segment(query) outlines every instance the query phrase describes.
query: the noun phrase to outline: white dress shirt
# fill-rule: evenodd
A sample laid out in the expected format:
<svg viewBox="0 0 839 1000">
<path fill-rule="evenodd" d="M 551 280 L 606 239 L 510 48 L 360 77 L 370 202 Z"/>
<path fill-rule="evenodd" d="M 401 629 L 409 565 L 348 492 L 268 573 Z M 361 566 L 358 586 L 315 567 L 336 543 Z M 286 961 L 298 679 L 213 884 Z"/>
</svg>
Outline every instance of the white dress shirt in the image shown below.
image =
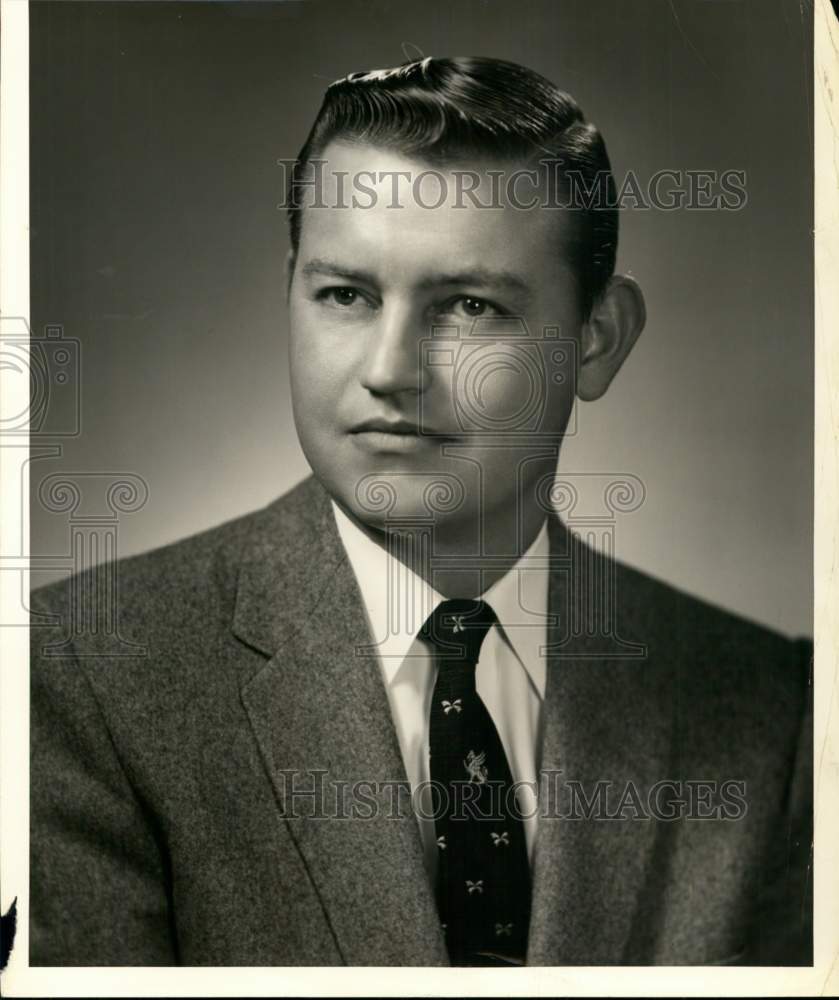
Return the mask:
<svg viewBox="0 0 839 1000">
<path fill-rule="evenodd" d="M 429 789 L 429 709 L 437 672 L 428 648 L 416 635 L 427 618 L 444 598 L 406 565 L 367 536 L 333 501 L 337 527 L 360 589 L 373 642 L 378 648 L 379 660 L 406 771 L 412 790 L 429 873 L 433 876 L 437 852 Z M 492 626 L 483 642 L 476 670 L 476 688 L 498 730 L 517 789 L 519 806 L 523 814 L 528 853 L 532 864 L 538 814 L 537 788 L 543 703 L 546 680 L 546 659 L 540 651 L 545 645 L 548 596 L 549 541 L 546 520 L 529 549 L 504 576 L 480 595 L 495 612 L 501 627 Z"/>
</svg>

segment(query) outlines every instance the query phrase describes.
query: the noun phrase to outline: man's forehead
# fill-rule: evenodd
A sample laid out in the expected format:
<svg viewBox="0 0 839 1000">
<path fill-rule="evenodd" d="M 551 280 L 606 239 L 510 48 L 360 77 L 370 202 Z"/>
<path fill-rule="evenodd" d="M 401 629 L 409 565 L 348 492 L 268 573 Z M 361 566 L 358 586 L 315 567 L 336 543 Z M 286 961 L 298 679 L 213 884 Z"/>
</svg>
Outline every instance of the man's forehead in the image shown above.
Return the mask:
<svg viewBox="0 0 839 1000">
<path fill-rule="evenodd" d="M 468 224 L 461 224 L 459 233 L 448 227 L 420 227 L 392 222 L 382 225 L 372 213 L 357 212 L 355 221 L 336 211 L 322 212 L 309 210 L 305 215 L 298 257 L 298 270 L 303 278 L 312 281 L 326 279 L 373 284 L 392 283 L 408 286 L 421 293 L 448 285 L 501 290 L 525 304 L 539 281 L 540 263 L 555 273 L 559 261 L 556 253 L 517 252 L 517 247 L 532 243 L 532 234 L 517 241 L 483 238 Z M 330 224 L 330 216 L 340 215 L 340 222 Z"/>
<path fill-rule="evenodd" d="M 508 211 L 527 216 L 530 224 L 534 224 L 550 205 L 555 208 L 547 214 L 556 216 L 556 201 L 550 193 L 560 186 L 561 162 L 548 159 L 503 158 L 479 153 L 454 155 L 441 160 L 377 144 L 340 139 L 334 140 L 302 167 L 297 199 L 301 209 L 309 207 L 369 210 L 383 208 L 391 212 L 421 211 L 439 216 L 453 210 L 461 214 L 470 214 L 475 211 L 497 215 Z"/>
<path fill-rule="evenodd" d="M 323 173 L 324 182 L 330 183 L 336 191 L 339 186 L 347 187 L 347 180 L 363 175 L 369 183 L 375 174 L 375 182 L 390 190 L 397 173 L 410 174 L 409 178 L 399 177 L 399 188 L 408 190 L 416 179 L 425 176 L 442 175 L 455 186 L 458 179 L 470 174 L 489 176 L 493 174 L 506 175 L 533 168 L 534 163 L 516 158 L 507 159 L 479 154 L 457 154 L 445 159 L 436 158 L 432 159 L 425 158 L 419 153 L 409 153 L 390 146 L 365 142 L 361 140 L 334 139 L 315 159 L 324 165 L 318 169 Z M 461 187 L 468 183 L 461 180 Z"/>
<path fill-rule="evenodd" d="M 386 263 L 408 255 L 437 263 L 446 271 L 458 270 L 475 271 L 481 266 L 495 272 L 518 272 L 526 279 L 543 254 L 556 263 L 559 230 L 564 226 L 556 211 L 535 207 L 525 211 L 505 203 L 498 195 L 503 183 L 490 190 L 493 172 L 502 179 L 523 166 L 478 159 L 470 166 L 461 161 L 435 166 L 396 150 L 341 141 L 330 143 L 312 166 L 317 184 L 308 188 L 302 200 L 301 255 L 326 259 L 345 258 L 348 244 L 357 256 Z"/>
</svg>

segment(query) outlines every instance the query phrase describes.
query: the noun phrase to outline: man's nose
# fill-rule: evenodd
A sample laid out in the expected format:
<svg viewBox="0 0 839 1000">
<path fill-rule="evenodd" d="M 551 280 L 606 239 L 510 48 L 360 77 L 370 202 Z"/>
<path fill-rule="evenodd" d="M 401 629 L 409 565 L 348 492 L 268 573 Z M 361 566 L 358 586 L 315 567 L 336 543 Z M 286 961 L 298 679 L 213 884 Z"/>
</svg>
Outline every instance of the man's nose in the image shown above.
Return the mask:
<svg viewBox="0 0 839 1000">
<path fill-rule="evenodd" d="M 400 393 L 420 393 L 424 390 L 426 377 L 422 358 L 424 333 L 421 318 L 409 304 L 393 304 L 382 309 L 378 321 L 370 332 L 370 339 L 361 375 L 361 383 L 371 392 L 378 395 L 390 395 Z"/>
</svg>

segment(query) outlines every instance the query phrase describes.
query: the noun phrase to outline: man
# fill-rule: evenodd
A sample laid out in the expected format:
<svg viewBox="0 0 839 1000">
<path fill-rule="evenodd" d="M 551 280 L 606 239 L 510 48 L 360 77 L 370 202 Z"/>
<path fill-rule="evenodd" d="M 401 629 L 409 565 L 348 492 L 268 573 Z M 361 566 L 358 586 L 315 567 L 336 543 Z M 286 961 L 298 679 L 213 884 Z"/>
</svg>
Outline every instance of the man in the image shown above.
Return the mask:
<svg viewBox="0 0 839 1000">
<path fill-rule="evenodd" d="M 481 965 L 810 963 L 809 650 L 621 565 L 577 537 L 551 510 L 565 484 L 554 473 L 575 397 L 593 401 L 604 393 L 644 327 L 644 300 L 633 280 L 613 274 L 618 224 L 613 203 L 593 204 L 591 191 L 614 192 L 605 145 L 571 98 L 528 69 L 493 59 L 432 59 L 350 77 L 331 86 L 291 178 L 289 286 L 291 370 L 296 427 L 315 475 L 263 510 L 119 565 L 118 638 L 91 601 L 107 576 L 98 570 L 33 594 L 32 715 L 31 964 Z"/>
</svg>

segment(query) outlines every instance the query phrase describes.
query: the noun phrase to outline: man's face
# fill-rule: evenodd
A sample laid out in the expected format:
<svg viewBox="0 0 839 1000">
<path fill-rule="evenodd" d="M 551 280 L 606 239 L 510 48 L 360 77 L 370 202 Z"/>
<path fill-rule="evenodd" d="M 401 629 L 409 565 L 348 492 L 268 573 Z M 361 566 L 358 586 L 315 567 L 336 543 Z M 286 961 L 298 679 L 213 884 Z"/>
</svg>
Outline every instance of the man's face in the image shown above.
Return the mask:
<svg viewBox="0 0 839 1000">
<path fill-rule="evenodd" d="M 295 423 L 307 461 L 337 502 L 367 526 L 385 528 L 389 519 L 432 518 L 440 530 L 469 530 L 480 521 L 490 527 L 499 516 L 522 515 L 519 498 L 556 467 L 556 449 L 574 403 L 574 348 L 582 322 L 574 279 L 559 251 L 559 229 L 568 222 L 555 210 L 487 209 L 465 197 L 456 208 L 456 169 L 443 168 L 449 197 L 439 207 L 441 185 L 431 177 L 415 188 L 413 182 L 428 166 L 401 154 L 365 145 L 331 143 L 321 156 L 326 160 L 323 200 L 330 207 L 303 209 L 302 232 L 290 287 L 290 363 Z M 363 172 L 387 173 L 376 183 L 365 173 L 362 183 L 375 191 L 375 199 L 352 188 L 353 178 Z M 507 174 L 522 165 L 469 164 L 470 170 L 504 169 Z M 489 180 L 480 182 L 480 202 L 489 202 Z M 403 171 L 394 208 L 394 172 Z M 351 207 L 353 192 L 364 207 Z M 343 173 L 343 194 L 334 178 Z"/>
</svg>

